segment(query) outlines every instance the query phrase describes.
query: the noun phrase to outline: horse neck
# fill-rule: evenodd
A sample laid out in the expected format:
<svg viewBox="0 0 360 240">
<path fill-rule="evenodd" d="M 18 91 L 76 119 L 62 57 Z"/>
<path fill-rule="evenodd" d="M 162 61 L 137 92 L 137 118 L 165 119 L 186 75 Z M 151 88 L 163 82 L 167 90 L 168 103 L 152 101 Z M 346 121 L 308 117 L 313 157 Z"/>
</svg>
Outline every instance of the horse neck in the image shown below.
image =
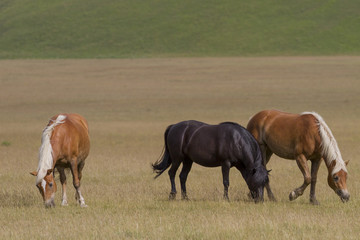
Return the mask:
<svg viewBox="0 0 360 240">
<path fill-rule="evenodd" d="M 338 171 L 343 167 L 346 172 L 346 168 L 339 149 L 337 144 L 335 138 L 330 139 L 325 139 L 322 137 L 321 149 L 322 151 L 322 156 L 328 169 L 331 167 L 333 161 L 336 161 L 336 164 L 333 170 L 333 172 L 337 172 Z"/>
<path fill-rule="evenodd" d="M 52 169 L 53 169 L 54 165 L 53 156 L 52 157 L 53 152 L 51 142 L 51 137 L 55 127 L 60 124 L 64 123 L 66 116 L 63 115 L 59 115 L 56 120 L 53 121 L 53 123 L 48 125 L 43 131 L 41 145 L 39 152 L 39 162 L 38 166 L 36 183 L 38 183 L 46 176 L 47 170 Z"/>
<path fill-rule="evenodd" d="M 347 172 L 346 165 L 342 158 L 340 150 L 339 150 L 337 142 L 330 129 L 325 122 L 321 117 L 321 116 L 315 113 L 311 113 L 318 119 L 318 124 L 319 132 L 321 139 L 321 145 L 320 145 L 322 157 L 324 158 L 325 162 L 326 165 L 328 169 L 330 168 L 333 161 L 335 160 L 336 162 L 335 167 L 333 167 L 332 172 L 333 173 L 340 171 L 342 169 L 346 172 Z"/>
<path fill-rule="evenodd" d="M 341 170 L 347 172 L 346 164 L 345 163 L 341 157 L 341 155 L 340 154 L 340 158 L 335 158 L 337 159 L 331 158 L 330 158 L 327 156 L 323 156 L 325 163 L 330 173 L 333 174 L 339 172 Z M 335 161 L 335 166 L 332 166 L 332 162 Z"/>
<path fill-rule="evenodd" d="M 257 168 L 263 165 L 263 158 L 262 154 L 260 150 L 260 149 L 259 147 L 257 152 L 256 150 L 257 154 L 254 157 L 253 167 L 256 168 Z"/>
<path fill-rule="evenodd" d="M 50 140 L 52 132 L 52 128 L 47 127 L 43 132 L 42 139 L 42 143 L 39 152 L 39 161 L 38 168 L 37 172 L 38 172 L 36 181 L 37 183 L 41 181 L 46 175 L 48 169 L 52 169 L 53 167 L 53 160 L 52 151 L 53 153 L 51 142 Z"/>
</svg>

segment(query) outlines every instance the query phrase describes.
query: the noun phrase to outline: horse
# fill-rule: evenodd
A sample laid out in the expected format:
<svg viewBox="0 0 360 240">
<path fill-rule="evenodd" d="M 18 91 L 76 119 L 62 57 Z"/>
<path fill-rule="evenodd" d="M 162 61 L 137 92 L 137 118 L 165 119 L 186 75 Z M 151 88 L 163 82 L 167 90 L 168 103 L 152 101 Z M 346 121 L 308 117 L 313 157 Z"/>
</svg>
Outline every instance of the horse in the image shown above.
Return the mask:
<svg viewBox="0 0 360 240">
<path fill-rule="evenodd" d="M 82 177 L 82 170 L 83 168 L 90 149 L 90 141 L 87 121 L 81 116 L 77 114 L 60 114 L 52 117 L 43 131 L 42 135 L 41 146 L 39 152 L 39 159 L 37 171 L 29 173 L 36 176 L 36 185 L 42 196 L 44 201 L 45 207 L 55 207 L 54 199 L 57 188 L 54 178 L 54 170 L 57 169 L 60 175 L 60 181 L 62 185 L 62 206 L 67 206 L 68 204 L 66 192 L 66 181 L 65 168 L 70 168 L 73 178 L 73 184 L 76 190 L 75 198 L 81 207 L 86 207 L 85 201 L 81 193 L 80 185 L 80 181 Z"/>
<path fill-rule="evenodd" d="M 201 122 L 193 120 L 181 122 L 168 126 L 164 135 L 165 145 L 164 150 L 158 161 L 151 165 L 156 174 L 155 178 L 159 177 L 165 170 L 171 166 L 168 172 L 171 184 L 171 191 L 168 199 L 176 199 L 175 174 L 181 163 L 184 163 L 180 175 L 182 199 L 188 200 L 186 189 L 186 183 L 187 177 L 191 169 L 193 162 L 205 167 L 217 167 L 221 166 L 224 189 L 224 198 L 228 201 L 229 175 L 230 168 L 234 166 L 239 170 L 247 184 L 253 199 L 257 202 L 263 201 L 263 192 L 265 184 L 269 182 L 268 173 L 262 163 L 262 155 L 258 144 L 253 136 L 243 127 L 236 123 L 228 122 L 222 123 L 218 125 L 211 125 Z"/>
<path fill-rule="evenodd" d="M 290 192 L 289 197 L 291 202 L 303 194 L 307 186 L 311 183 L 310 196 L 310 203 L 317 205 L 319 203 L 316 198 L 315 189 L 319 167 L 323 158 L 328 170 L 328 184 L 340 198 L 343 202 L 347 202 L 351 198 L 346 186 L 347 174 L 348 172 L 346 167 L 348 163 L 343 160 L 335 138 L 330 129 L 321 116 L 314 112 L 304 112 L 300 114 L 295 114 L 287 113 L 275 110 L 264 110 L 251 117 L 247 125 L 247 130 L 252 133 L 259 144 L 263 155 L 264 165 L 265 167 L 273 153 L 282 158 L 295 160 L 303 175 L 304 181 L 302 185 Z M 268 182 L 266 188 L 270 199 L 276 201 Z M 311 173 L 309 170 L 307 163 L 309 159 L 311 162 Z"/>
</svg>

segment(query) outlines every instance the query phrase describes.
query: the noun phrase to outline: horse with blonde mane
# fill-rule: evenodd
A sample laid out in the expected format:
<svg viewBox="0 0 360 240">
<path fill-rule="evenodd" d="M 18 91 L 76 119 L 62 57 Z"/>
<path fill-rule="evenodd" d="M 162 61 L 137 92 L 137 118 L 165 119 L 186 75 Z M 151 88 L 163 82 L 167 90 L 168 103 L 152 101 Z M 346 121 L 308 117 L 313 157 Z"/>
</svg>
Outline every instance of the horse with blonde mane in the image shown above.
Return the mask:
<svg viewBox="0 0 360 240">
<path fill-rule="evenodd" d="M 36 185 L 42 196 L 44 201 L 45 207 L 55 207 L 54 199 L 57 188 L 54 178 L 54 169 L 56 168 L 60 175 L 60 181 L 62 185 L 62 206 L 67 206 L 68 204 L 66 192 L 66 181 L 65 168 L 70 168 L 73 178 L 73 184 L 76 190 L 75 198 L 81 207 L 86 207 L 85 201 L 81 193 L 80 185 L 80 181 L 82 177 L 82 170 L 85 164 L 85 160 L 89 153 L 90 144 L 87 121 L 81 116 L 77 114 L 59 114 L 51 118 L 48 124 L 43 131 L 41 145 L 39 152 L 39 161 L 37 171 L 30 173 L 36 177 Z"/>
<path fill-rule="evenodd" d="M 348 171 L 346 167 L 348 163 L 343 161 L 341 154 L 336 141 L 330 129 L 320 115 L 314 112 L 304 112 L 300 114 L 293 114 L 282 112 L 275 110 L 264 110 L 253 116 L 249 121 L 247 128 L 257 140 L 260 146 L 263 155 L 264 167 L 269 162 L 270 158 L 273 153 L 282 158 L 289 159 L 295 159 L 304 177 L 304 181 L 302 185 L 291 192 L 288 198 L 292 201 L 301 196 L 308 185 L 311 184 L 310 195 L 310 202 L 313 204 L 319 204 L 315 195 L 315 187 L 317 179 L 317 175 L 322 158 L 328 169 L 328 184 L 340 198 L 344 202 L 348 201 L 350 197 L 346 183 Z M 269 183 L 267 183 L 266 187 L 270 200 L 276 200 L 271 190 Z M 307 164 L 307 160 L 311 160 L 311 173 Z"/>
</svg>

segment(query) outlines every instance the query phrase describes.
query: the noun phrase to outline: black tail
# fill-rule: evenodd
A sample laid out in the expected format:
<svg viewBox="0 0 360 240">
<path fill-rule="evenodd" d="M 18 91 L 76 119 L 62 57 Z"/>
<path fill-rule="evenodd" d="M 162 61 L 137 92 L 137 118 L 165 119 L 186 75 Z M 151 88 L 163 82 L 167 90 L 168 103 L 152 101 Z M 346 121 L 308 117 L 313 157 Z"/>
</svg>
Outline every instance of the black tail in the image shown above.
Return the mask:
<svg viewBox="0 0 360 240">
<path fill-rule="evenodd" d="M 170 125 L 166 130 L 164 136 L 165 145 L 164 148 L 163 152 L 161 156 L 158 160 L 158 161 L 153 164 L 152 165 L 153 170 L 158 174 L 155 177 L 155 179 L 161 175 L 171 164 L 172 162 L 169 153 L 167 145 L 167 139 L 168 133 L 172 125 Z"/>
</svg>

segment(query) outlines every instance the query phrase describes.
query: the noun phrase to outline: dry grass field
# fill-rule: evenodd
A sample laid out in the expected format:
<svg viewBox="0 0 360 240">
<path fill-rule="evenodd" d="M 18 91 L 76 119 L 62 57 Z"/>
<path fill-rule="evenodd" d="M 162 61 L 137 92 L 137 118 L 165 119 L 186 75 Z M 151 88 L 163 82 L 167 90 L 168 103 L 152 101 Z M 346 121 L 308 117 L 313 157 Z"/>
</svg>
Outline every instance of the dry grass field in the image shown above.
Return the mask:
<svg viewBox="0 0 360 240">
<path fill-rule="evenodd" d="M 0 60 L 0 239 L 243 239 L 358 239 L 360 234 L 360 119 L 360 57 L 271 57 L 267 58 L 189 58 L 165 59 L 86 60 Z M 303 178 L 295 162 L 273 157 L 268 166 L 272 170 L 270 180 L 278 202 L 270 202 L 266 196 L 264 204 L 255 204 L 247 199 L 247 188 L 240 174 L 235 168 L 230 171 L 229 203 L 222 199 L 223 188 L 220 168 L 205 168 L 194 164 L 187 183 L 190 201 L 168 200 L 170 185 L 167 173 L 155 180 L 150 165 L 157 160 L 163 148 L 163 133 L 168 125 L 183 120 L 194 119 L 214 124 L 224 121 L 235 121 L 245 126 L 249 118 L 259 110 L 273 108 L 290 112 L 315 111 L 322 115 L 336 138 L 345 161 L 350 159 L 348 186 L 352 198 L 345 205 L 326 183 L 327 171 L 325 164 L 321 165 L 318 177 L 317 195 L 320 205 L 315 207 L 309 203 L 309 187 L 303 196 L 292 202 L 288 200 L 289 191 L 302 184 Z M 75 192 L 70 183 L 68 189 L 69 207 L 60 207 L 61 190 L 59 180 L 55 209 L 45 209 L 35 184 L 35 178 L 28 173 L 36 169 L 42 131 L 51 115 L 64 112 L 78 112 L 88 119 L 90 128 L 92 148 L 83 172 L 83 192 L 88 208 L 82 209 L 75 204 L 74 196 Z M 176 176 L 178 191 L 181 186 Z M 70 171 L 67 179 L 71 183 Z"/>
</svg>

